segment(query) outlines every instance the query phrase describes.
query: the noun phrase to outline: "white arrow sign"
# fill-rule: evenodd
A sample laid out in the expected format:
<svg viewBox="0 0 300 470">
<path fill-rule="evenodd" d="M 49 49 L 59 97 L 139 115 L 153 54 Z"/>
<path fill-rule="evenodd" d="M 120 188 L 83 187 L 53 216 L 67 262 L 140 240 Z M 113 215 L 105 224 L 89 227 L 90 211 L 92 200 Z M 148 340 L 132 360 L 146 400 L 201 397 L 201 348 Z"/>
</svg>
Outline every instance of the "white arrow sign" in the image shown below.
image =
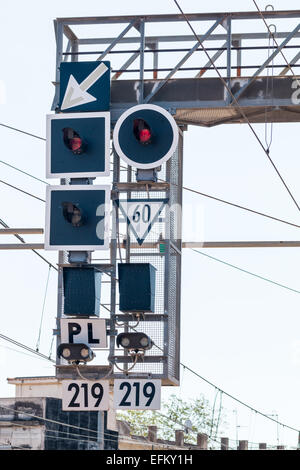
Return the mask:
<svg viewBox="0 0 300 470">
<path fill-rule="evenodd" d="M 72 74 L 70 75 L 69 80 L 63 100 L 61 107 L 61 110 L 65 110 L 70 108 L 88 103 L 98 99 L 86 91 L 109 69 L 104 63 L 100 63 L 100 65 L 95 68 L 88 77 L 83 80 L 81 84 L 78 83 Z"/>
<path fill-rule="evenodd" d="M 141 246 L 150 231 L 153 225 L 157 220 L 163 209 L 167 201 L 166 199 L 129 199 L 127 200 L 120 200 L 117 202 L 121 211 L 126 219 L 128 224 L 135 236 L 139 244 Z"/>
</svg>

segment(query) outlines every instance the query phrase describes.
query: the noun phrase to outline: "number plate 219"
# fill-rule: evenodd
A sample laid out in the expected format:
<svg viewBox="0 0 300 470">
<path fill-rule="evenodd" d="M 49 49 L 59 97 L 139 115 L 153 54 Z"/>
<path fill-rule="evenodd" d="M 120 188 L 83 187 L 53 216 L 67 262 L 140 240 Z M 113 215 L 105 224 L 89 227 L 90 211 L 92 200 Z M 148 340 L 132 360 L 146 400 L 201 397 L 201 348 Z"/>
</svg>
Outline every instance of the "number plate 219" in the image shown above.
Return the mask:
<svg viewBox="0 0 300 470">
<path fill-rule="evenodd" d="M 160 409 L 161 395 L 161 380 L 137 380 L 131 379 L 125 380 L 118 379 L 114 381 L 114 409 L 121 409 L 144 410 L 144 409 L 155 410 Z"/>
<path fill-rule="evenodd" d="M 109 410 L 109 385 L 108 381 L 95 381 L 63 380 L 62 384 L 63 386 L 63 405 L 62 407 L 63 411 L 90 411 Z"/>
</svg>

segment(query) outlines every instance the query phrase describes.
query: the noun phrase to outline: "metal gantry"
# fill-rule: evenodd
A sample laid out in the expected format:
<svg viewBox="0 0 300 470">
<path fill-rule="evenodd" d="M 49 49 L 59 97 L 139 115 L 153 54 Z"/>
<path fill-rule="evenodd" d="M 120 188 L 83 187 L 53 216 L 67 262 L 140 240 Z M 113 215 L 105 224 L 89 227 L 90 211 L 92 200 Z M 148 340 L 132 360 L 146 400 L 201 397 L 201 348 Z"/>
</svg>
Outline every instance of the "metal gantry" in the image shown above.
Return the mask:
<svg viewBox="0 0 300 470">
<path fill-rule="evenodd" d="M 274 46 L 258 12 L 215 13 L 178 15 L 153 15 L 73 18 L 59 18 L 55 20 L 56 56 L 55 94 L 52 109 L 57 110 L 59 102 L 60 64 L 64 61 L 95 61 L 110 60 L 112 73 L 111 94 L 111 117 L 112 127 L 125 110 L 138 104 L 155 104 L 165 109 L 175 117 L 180 130 L 179 148 L 170 160 L 162 166 L 157 184 L 136 183 L 133 168 L 123 164 L 113 149 L 112 230 L 110 258 L 103 268 L 110 278 L 110 298 L 107 322 L 110 339 L 108 362 L 115 365 L 111 379 L 128 377 L 127 369 L 131 364 L 131 357 L 116 350 L 115 337 L 117 328 L 146 332 L 156 344 L 130 372 L 131 377 L 161 378 L 164 385 L 179 385 L 180 315 L 181 231 L 181 218 L 172 211 L 174 205 L 181 208 L 182 194 L 183 135 L 187 124 L 209 126 L 225 123 L 256 122 L 296 122 L 300 120 L 300 105 L 297 95 L 299 85 L 296 74 L 290 75 L 291 69 L 296 70 L 299 65 L 300 10 L 292 11 L 264 11 L 264 18 L 276 26 L 274 36 L 279 43 L 278 47 Z M 156 305 L 154 314 L 145 314 L 138 318 L 118 311 L 117 263 L 123 257 L 128 262 L 151 262 L 157 269 Z M 138 246 L 125 224 L 115 203 L 121 194 L 136 198 L 169 198 L 161 218 L 154 225 L 144 245 Z M 223 246 L 275 246 L 268 242 L 205 242 L 202 247 Z M 99 379 L 107 374 L 107 366 L 84 366 L 84 374 L 91 379 Z M 58 378 L 78 377 L 72 368 L 57 363 Z M 290 32 L 279 28 L 288 18 L 293 24 Z M 58 315 L 60 319 L 62 289 L 59 285 Z M 197 34 L 191 34 L 186 21 L 192 24 Z M 66 261 L 60 253 L 59 272 Z M 108 28 L 115 32 L 114 36 L 104 35 Z M 281 56 L 283 51 L 288 60 L 288 66 Z M 253 23 L 261 32 L 252 32 Z M 276 246 L 287 246 L 277 241 Z M 290 242 L 293 247 L 299 242 Z"/>
<path fill-rule="evenodd" d="M 246 122 L 244 118 L 228 93 L 222 82 L 215 72 L 214 63 L 243 110 L 250 122 L 265 122 L 267 113 L 267 122 L 298 122 L 300 109 L 297 91 L 299 83 L 295 81 L 299 67 L 300 11 L 268 11 L 263 12 L 264 18 L 275 27 L 274 36 L 279 47 L 274 46 L 258 12 L 211 13 L 187 14 L 185 19 L 182 15 L 160 15 L 70 18 L 58 18 L 55 23 L 57 46 L 56 94 L 53 104 L 53 110 L 57 106 L 59 82 L 59 63 L 63 60 L 102 60 L 107 57 L 111 60 L 113 73 L 111 102 L 112 120 L 116 121 L 124 110 L 139 103 L 153 103 L 168 109 L 174 116 L 178 123 L 211 126 L 223 123 Z M 108 24 L 117 30 L 116 37 L 106 37 L 101 33 Z M 197 37 L 190 33 L 186 23 L 186 17 L 195 28 Z M 285 27 L 288 18 L 293 25 L 291 31 L 278 30 Z M 86 36 L 80 36 L 76 31 L 79 25 Z M 288 67 L 282 56 L 281 51 L 288 58 Z M 153 34 L 159 27 L 163 34 Z M 175 28 L 183 33 L 173 34 Z M 252 32 L 253 26 L 261 32 Z M 272 69 L 272 78 L 267 72 Z M 210 57 L 209 61 L 202 45 Z M 292 67 L 294 75 L 289 74 Z"/>
</svg>

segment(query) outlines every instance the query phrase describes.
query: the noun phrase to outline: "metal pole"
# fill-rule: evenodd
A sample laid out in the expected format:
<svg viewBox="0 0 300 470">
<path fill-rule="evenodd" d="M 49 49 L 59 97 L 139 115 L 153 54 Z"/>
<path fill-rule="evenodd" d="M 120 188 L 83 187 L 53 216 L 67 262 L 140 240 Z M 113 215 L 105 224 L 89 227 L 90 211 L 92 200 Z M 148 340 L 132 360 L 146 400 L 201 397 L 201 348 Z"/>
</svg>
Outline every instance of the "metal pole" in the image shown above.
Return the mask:
<svg viewBox="0 0 300 470">
<path fill-rule="evenodd" d="M 232 40 L 231 31 L 231 18 L 229 15 L 226 20 L 227 36 L 227 84 L 229 89 L 231 89 L 231 44 Z M 229 105 L 231 97 L 231 96 L 229 92 L 227 90 L 227 100 L 226 100 Z"/>
<path fill-rule="evenodd" d="M 141 105 L 144 101 L 144 60 L 145 40 L 145 24 L 143 20 L 140 23 L 139 29 L 140 33 L 140 77 L 139 98 L 139 102 Z"/>
</svg>

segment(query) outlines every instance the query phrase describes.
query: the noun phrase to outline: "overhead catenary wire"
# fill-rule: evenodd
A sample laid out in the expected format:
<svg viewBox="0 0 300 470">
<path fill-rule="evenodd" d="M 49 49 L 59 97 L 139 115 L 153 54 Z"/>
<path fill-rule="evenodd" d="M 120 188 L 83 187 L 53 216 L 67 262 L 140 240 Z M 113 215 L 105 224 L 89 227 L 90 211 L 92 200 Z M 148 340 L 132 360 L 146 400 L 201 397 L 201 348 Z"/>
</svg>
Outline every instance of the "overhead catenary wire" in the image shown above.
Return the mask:
<svg viewBox="0 0 300 470">
<path fill-rule="evenodd" d="M 202 255 L 213 260 L 221 263 L 230 267 L 238 270 L 242 272 L 250 275 L 280 287 L 296 293 L 300 294 L 300 291 L 296 289 L 287 286 L 279 283 L 270 279 L 254 273 L 234 265 L 230 263 L 203 252 L 200 251 L 194 248 L 190 248 L 190 250 Z"/>
<path fill-rule="evenodd" d="M 40 324 L 39 329 L 37 342 L 36 347 L 36 351 L 39 351 L 40 342 L 42 329 L 43 320 L 46 302 L 47 295 L 49 282 L 51 269 L 51 265 L 49 265 L 47 277 L 45 290 L 42 308 L 41 315 Z"/>
<path fill-rule="evenodd" d="M 285 427 L 294 431 L 299 431 L 297 429 L 285 424 L 275 420 L 269 416 L 259 411 L 247 404 L 229 394 L 201 376 L 183 363 L 180 363 L 183 367 L 211 385 L 226 395 L 259 414 L 279 424 L 284 427 Z M 45 358 L 46 359 L 52 362 L 56 362 L 55 361 L 44 355 L 32 349 L 15 341 L 10 338 L 3 336 L 5 335 L 0 335 L 1 338 L 9 341 L 23 348 L 28 350 L 33 353 Z M 294 289 L 287 288 L 290 290 L 300 293 Z M 232 267 L 236 267 L 228 263 L 224 263 L 229 265 Z M 244 270 L 242 271 L 252 274 L 254 274 Z M 256 276 L 266 280 L 266 278 L 262 278 L 261 276 Z M 194 251 L 198 251 L 199 250 L 191 249 Z M 160 350 L 159 346 L 155 345 Z M 278 282 L 274 284 L 279 285 Z M 280 285 L 282 287 L 288 287 Z"/>
<path fill-rule="evenodd" d="M 19 168 L 13 165 L 12 165 L 5 161 L 1 160 L 0 159 L 0 163 L 21 173 L 27 176 L 32 178 L 33 179 L 46 185 L 50 185 L 47 182 L 35 176 L 30 173 L 26 172 L 26 171 Z"/>
<path fill-rule="evenodd" d="M 30 136 L 43 141 L 45 141 L 47 140 L 43 137 L 37 135 L 20 129 L 6 124 L 4 123 L 0 123 L 0 126 L 4 127 L 17 132 Z"/>
<path fill-rule="evenodd" d="M 40 258 L 50 266 L 56 271 L 58 271 L 58 268 L 48 260 L 36 250 L 34 249 L 30 250 L 33 252 Z M 18 234 L 14 234 L 14 237 L 18 239 L 20 242 L 25 244 L 26 243 L 24 239 L 19 235 Z M 5 228 L 10 228 L 8 224 L 2 219 L 0 219 L 0 225 L 1 225 Z"/>
<path fill-rule="evenodd" d="M 246 207 L 239 204 L 234 203 L 199 191 L 185 186 L 183 186 L 182 189 L 199 195 L 225 204 L 257 215 L 279 222 L 298 228 L 300 228 L 300 225 L 265 213 L 252 209 Z M 0 183 L 4 184 L 35 199 L 39 200 L 44 203 L 47 201 L 33 194 L 7 182 L 0 179 Z M 174 183 L 169 183 L 175 186 L 177 185 Z"/>
<path fill-rule="evenodd" d="M 200 195 L 205 197 L 228 205 L 234 207 L 247 211 L 251 213 L 265 217 L 273 220 L 279 222 L 298 228 L 300 228 L 300 225 L 281 219 L 252 209 L 242 206 L 238 204 L 227 201 L 218 197 L 206 194 L 194 189 L 184 186 L 182 188 L 187 191 Z M 174 185 L 176 184 L 172 183 L 170 184 Z"/>
<path fill-rule="evenodd" d="M 32 136 L 34 134 L 25 133 Z M 10 126 L 5 126 L 8 127 Z M 37 137 L 36 135 L 35 137 Z M 39 137 L 38 136 L 38 138 L 39 138 Z M 44 140 L 44 139 L 43 138 L 43 140 Z"/>
<path fill-rule="evenodd" d="M 38 416 L 32 413 L 27 412 L 22 409 L 21 413 L 24 415 L 31 417 L 39 421 L 42 421 L 46 423 L 51 423 L 59 426 L 60 427 L 64 427 L 78 430 L 82 431 L 86 431 L 90 433 L 94 433 L 95 435 L 95 439 L 98 434 L 98 430 L 94 430 L 89 428 L 84 427 L 67 423 L 61 421 L 55 420 L 41 416 Z M 114 441 L 116 440 L 111 438 L 111 434 L 104 431 L 102 434 L 104 437 L 104 440 Z M 0 404 L 0 408 L 7 410 L 11 412 L 13 408 Z M 125 435 L 120 434 L 119 437 L 121 437 L 120 441 L 121 440 L 125 440 L 123 438 L 129 438 Z M 94 440 L 90 442 L 96 442 L 98 441 Z M 59 431 L 53 430 L 53 431 L 57 432 L 61 432 Z M 13 411 L 18 412 L 18 409 Z M 80 434 L 78 434 L 78 437 L 80 437 Z M 110 436 L 108 438 L 104 436 Z M 131 441 L 127 440 L 129 441 L 127 442 L 133 442 Z"/>
<path fill-rule="evenodd" d="M 46 355 L 39 352 L 34 349 L 19 342 L 5 335 L 0 333 L 0 338 L 13 344 L 19 347 L 32 353 L 32 354 L 37 355 L 42 358 L 52 362 L 52 363 L 56 363 L 56 361 L 51 359 L 51 358 Z"/>
<path fill-rule="evenodd" d="M 17 353 L 20 354 L 22 354 L 35 359 L 40 358 L 38 359 L 45 360 L 49 360 L 49 357 L 41 357 L 37 356 L 35 357 L 34 355 L 24 352 L 24 351 L 9 347 L 1 344 L 0 347 Z"/>
<path fill-rule="evenodd" d="M 300 225 L 278 218 L 243 206 L 242 205 L 233 203 L 217 197 L 213 196 L 207 194 L 185 186 L 183 186 L 182 189 L 202 196 L 237 208 L 243 210 L 254 213 L 254 214 L 268 218 L 285 224 L 293 226 L 300 229 Z M 2 124 L 1 125 L 28 135 L 46 141 L 46 139 L 13 127 Z M 26 192 L 20 188 L 11 186 L 15 189 L 43 202 L 45 202 L 44 200 L 32 194 L 33 193 Z M 35 179 L 37 178 L 33 175 L 26 172 L 27 176 L 30 176 Z M 127 170 L 128 169 L 122 166 L 119 167 Z M 9 184 L 3 181 L 1 182 L 7 185 Z M 174 182 L 170 184 L 175 185 Z"/>
<path fill-rule="evenodd" d="M 299 86 L 300 86 L 300 83 L 298 77 L 296 77 L 291 65 L 286 58 L 282 50 L 282 47 L 280 47 L 276 39 L 274 34 L 271 30 L 269 25 L 267 23 L 264 16 L 257 3 L 256 0 L 252 0 L 260 16 L 268 31 L 270 36 L 272 36 L 273 40 L 274 43 L 279 51 L 279 52 L 285 61 L 288 69 L 296 79 Z"/>
<path fill-rule="evenodd" d="M 183 185 L 182 188 L 183 190 L 199 195 L 222 203 L 248 212 L 279 222 L 298 228 L 300 228 L 300 225 L 294 223 L 280 218 L 275 217 L 269 214 L 263 213 L 259 211 L 252 209 L 246 207 L 223 199 L 218 197 L 207 194 L 200 191 Z M 179 186 L 175 183 L 171 182 L 169 184 L 176 187 Z M 120 168 L 121 168 L 127 171 L 127 168 L 121 165 Z M 165 183 L 165 180 L 159 178 L 158 180 Z M 130 170 L 133 172 L 136 170 L 132 169 Z"/>
<path fill-rule="evenodd" d="M 251 124 L 245 113 L 239 103 L 235 96 L 228 85 L 226 81 L 222 76 L 206 50 L 199 36 L 194 29 L 186 15 L 183 11 L 177 0 L 172 0 L 176 5 L 181 13 L 196 39 L 208 58 L 214 69 L 218 75 L 224 86 L 234 102 L 245 121 L 248 125 L 257 141 L 267 157 L 288 193 L 290 197 L 300 212 L 300 207 L 293 195 L 287 184 L 283 178 L 277 167 L 270 156 L 268 149 L 265 148 L 254 128 Z"/>
<path fill-rule="evenodd" d="M 185 428 L 189 430 L 190 432 L 198 434 L 199 431 L 194 429 L 191 427 L 184 424 L 179 420 L 178 419 L 174 419 L 172 416 L 166 415 L 158 411 L 154 412 L 160 416 L 161 416 L 167 420 L 169 420 L 179 425 L 183 428 Z M 216 437 L 208 436 L 209 439 L 220 444 L 220 442 Z M 228 449 L 232 449 L 233 451 L 233 448 L 228 447 Z"/>
<path fill-rule="evenodd" d="M 12 184 L 7 182 L 3 180 L 0 180 L 0 183 L 12 188 L 27 195 L 40 201 L 45 203 L 46 201 L 43 199 L 29 192 L 22 189 L 17 186 L 13 185 Z"/>
<path fill-rule="evenodd" d="M 182 362 L 179 363 L 186 370 L 193 374 L 197 377 L 202 380 L 215 389 L 220 391 L 223 394 L 235 401 L 267 419 L 268 419 L 286 428 L 299 433 L 300 429 L 299 430 L 293 427 L 281 422 L 262 412 L 249 405 L 241 400 L 230 394 L 199 374 L 191 368 Z M 10 342 L 34 354 L 38 355 L 51 362 L 56 364 L 56 361 L 45 355 L 39 352 L 2 334 L 0 334 L 0 338 Z M 163 351 L 161 348 L 154 343 L 154 344 L 159 350 Z M 75 427 L 73 426 L 62 423 L 58 423 L 68 426 Z M 59 422 L 52 420 L 47 420 L 55 423 Z M 28 413 L 22 412 L 31 416 L 35 416 Z M 4 406 L 0 405 L 0 408 L 5 408 Z M 130 329 L 135 329 L 128 325 Z M 169 353 L 168 356 L 172 357 Z M 86 428 L 80 428 L 86 430 Z"/>
<path fill-rule="evenodd" d="M 207 379 L 202 376 L 182 362 L 180 360 L 179 364 L 194 375 L 199 378 L 212 387 L 216 390 L 220 392 L 238 403 L 243 406 L 253 411 L 267 419 L 268 419 L 286 428 L 299 433 L 300 429 L 285 424 L 273 418 L 269 415 L 258 410 L 232 395 L 222 389 Z M 159 349 L 160 351 L 164 352 L 162 348 L 158 346 L 154 341 L 153 345 Z M 167 353 L 170 358 L 174 359 L 171 354 Z M 128 325 L 129 328 L 135 330 L 134 328 Z"/>
</svg>

